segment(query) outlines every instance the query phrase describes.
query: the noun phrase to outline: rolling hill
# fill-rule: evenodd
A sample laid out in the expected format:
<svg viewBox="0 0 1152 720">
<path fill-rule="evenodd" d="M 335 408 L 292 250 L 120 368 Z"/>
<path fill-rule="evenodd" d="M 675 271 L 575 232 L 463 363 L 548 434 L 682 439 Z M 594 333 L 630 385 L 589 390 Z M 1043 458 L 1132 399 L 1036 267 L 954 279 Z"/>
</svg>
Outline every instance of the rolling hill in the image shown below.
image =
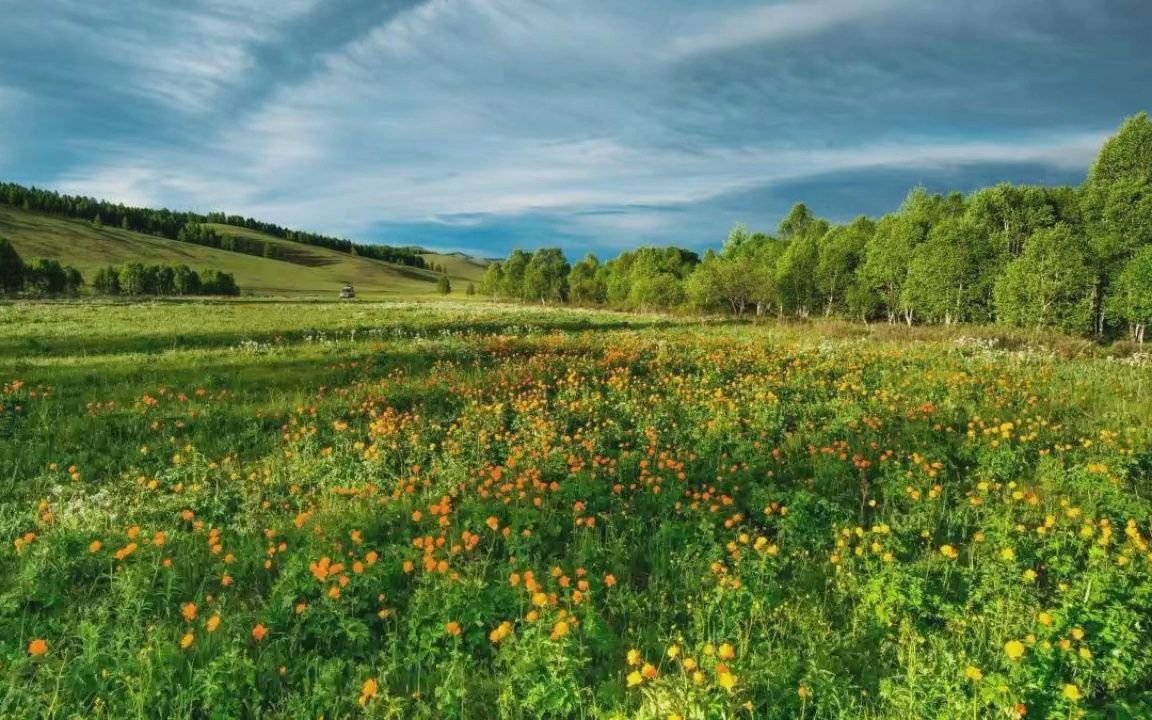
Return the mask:
<svg viewBox="0 0 1152 720">
<path fill-rule="evenodd" d="M 182 263 L 197 269 L 210 268 L 232 273 L 244 294 L 301 297 L 333 297 L 344 284 L 354 284 L 359 297 L 435 296 L 437 275 L 430 271 L 351 255 L 322 247 L 300 244 L 248 229 L 224 225 L 209 225 L 219 234 L 254 238 L 277 245 L 281 258 L 272 259 L 207 247 L 109 227 L 96 227 L 88 222 L 47 215 L 0 204 L 0 236 L 7 237 L 25 260 L 42 257 L 55 259 L 78 268 L 89 280 L 100 267 L 128 262 L 155 263 Z M 447 267 L 455 296 L 463 296 L 468 282 L 480 283 L 486 262 L 457 254 L 426 253 L 424 259 Z"/>
</svg>

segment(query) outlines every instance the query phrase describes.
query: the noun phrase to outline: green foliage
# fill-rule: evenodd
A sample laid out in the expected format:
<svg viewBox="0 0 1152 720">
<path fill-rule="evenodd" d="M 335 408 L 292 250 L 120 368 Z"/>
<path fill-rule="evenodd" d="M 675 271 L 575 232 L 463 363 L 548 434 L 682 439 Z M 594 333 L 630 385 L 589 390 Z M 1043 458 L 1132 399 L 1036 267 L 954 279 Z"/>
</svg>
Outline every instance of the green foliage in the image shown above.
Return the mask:
<svg viewBox="0 0 1152 720">
<path fill-rule="evenodd" d="M 226 296 L 240 295 L 240 290 L 231 274 L 213 269 L 204 270 L 198 273 L 184 265 L 145 265 L 141 263 L 127 263 L 118 267 L 110 266 L 99 269 L 93 279 L 93 290 L 99 295 L 123 295 L 134 297 L 147 295 L 158 296 L 213 295 Z"/>
<path fill-rule="evenodd" d="M 540 248 L 533 253 L 525 269 L 523 285 L 523 297 L 528 300 L 538 300 L 542 303 L 549 302 L 563 302 L 567 300 L 569 292 L 568 276 L 571 268 L 560 248 Z"/>
<path fill-rule="evenodd" d="M 595 254 L 589 253 L 585 258 L 576 263 L 572 267 L 568 277 L 569 295 L 570 299 L 573 303 L 585 305 L 599 305 L 607 302 L 607 289 L 601 264 Z"/>
<path fill-rule="evenodd" d="M 25 266 L 22 259 L 8 239 L 0 236 L 0 292 L 9 293 L 19 291 L 24 286 L 25 278 Z"/>
<path fill-rule="evenodd" d="M 1093 278 L 1085 258 L 1083 237 L 1067 226 L 1061 225 L 1054 228 L 1040 231 L 1031 237 L 1022 255 L 1010 263 L 994 285 L 998 322 L 1023 327 L 1052 327 L 1071 332 L 1087 332 L 1091 326 Z"/>
<path fill-rule="evenodd" d="M 1152 245 L 1147 245 L 1137 252 L 1118 276 L 1113 286 L 1109 304 L 1111 311 L 1129 325 L 1132 341 L 1144 343 L 1147 326 L 1152 323 Z"/>
<path fill-rule="evenodd" d="M 442 295 L 446 295 L 450 294 L 452 290 L 450 280 L 446 274 L 442 274 L 437 281 L 437 292 Z"/>
</svg>

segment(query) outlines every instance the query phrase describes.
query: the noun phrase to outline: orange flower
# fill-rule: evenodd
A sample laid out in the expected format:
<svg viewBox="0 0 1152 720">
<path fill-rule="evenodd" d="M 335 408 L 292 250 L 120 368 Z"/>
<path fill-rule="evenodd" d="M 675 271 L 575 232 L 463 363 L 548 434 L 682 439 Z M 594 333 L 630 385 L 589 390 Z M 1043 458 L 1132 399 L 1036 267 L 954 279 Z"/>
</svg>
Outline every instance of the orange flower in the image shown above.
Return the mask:
<svg viewBox="0 0 1152 720">
<path fill-rule="evenodd" d="M 100 551 L 103 547 L 103 543 L 99 540 L 94 540 L 89 544 L 88 549 L 90 553 L 95 553 Z"/>
<path fill-rule="evenodd" d="M 191 602 L 187 602 L 181 605 L 181 614 L 185 621 L 192 622 L 197 616 L 198 611 L 196 605 Z"/>
<path fill-rule="evenodd" d="M 181 637 L 179 645 L 181 649 L 186 649 L 190 647 L 194 644 L 195 638 L 193 632 L 187 632 Z"/>
<path fill-rule="evenodd" d="M 727 643 L 722 643 L 718 649 L 718 654 L 721 659 L 729 660 L 735 657 L 735 651 L 731 644 Z"/>
<path fill-rule="evenodd" d="M 487 518 L 486 523 L 489 528 L 494 531 L 498 530 L 499 524 L 499 519 L 495 516 L 491 516 Z"/>
<path fill-rule="evenodd" d="M 375 678 L 367 678 L 362 686 L 358 700 L 359 704 L 364 705 L 370 700 L 376 696 L 378 692 L 378 684 Z"/>
<path fill-rule="evenodd" d="M 267 633 L 267 629 L 262 623 L 258 623 L 252 628 L 251 633 L 252 637 L 258 642 L 262 641 L 265 637 Z"/>
<path fill-rule="evenodd" d="M 656 668 L 650 663 L 645 663 L 640 671 L 642 676 L 647 679 L 655 679 L 659 674 Z"/>
<path fill-rule="evenodd" d="M 454 621 L 450 621 L 445 624 L 445 630 L 447 634 L 454 636 L 458 636 L 461 632 L 461 628 L 458 622 Z"/>
<path fill-rule="evenodd" d="M 604 580 L 605 585 L 609 587 L 615 586 L 617 581 L 614 575 L 609 573 L 605 575 Z"/>
<path fill-rule="evenodd" d="M 206 622 L 206 630 L 210 633 L 214 632 L 219 626 L 221 621 L 219 614 L 213 614 Z"/>
<path fill-rule="evenodd" d="M 27 647 L 27 652 L 32 656 L 39 656 L 45 654 L 48 649 L 48 644 L 46 640 L 41 638 L 31 640 Z"/>
</svg>

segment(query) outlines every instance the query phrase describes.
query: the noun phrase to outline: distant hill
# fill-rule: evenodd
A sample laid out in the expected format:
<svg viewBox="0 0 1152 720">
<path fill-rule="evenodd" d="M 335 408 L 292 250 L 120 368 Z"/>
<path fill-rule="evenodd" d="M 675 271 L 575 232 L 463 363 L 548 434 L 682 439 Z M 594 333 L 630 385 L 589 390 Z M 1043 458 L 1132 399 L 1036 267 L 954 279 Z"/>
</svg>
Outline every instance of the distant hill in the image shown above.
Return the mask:
<svg viewBox="0 0 1152 720">
<path fill-rule="evenodd" d="M 195 269 L 210 268 L 232 273 L 244 294 L 279 296 L 335 296 L 344 284 L 354 284 L 359 296 L 412 296 L 436 294 L 437 272 L 353 255 L 324 247 L 303 244 L 245 228 L 219 224 L 209 224 L 219 235 L 257 239 L 277 246 L 276 259 L 203 246 L 107 226 L 98 227 L 88 221 L 64 218 L 0 204 L 0 236 L 7 237 L 26 260 L 40 257 L 56 259 L 78 268 L 89 280 L 99 267 L 127 262 L 156 263 L 183 263 Z M 468 282 L 479 283 L 487 262 L 458 254 L 421 253 L 427 262 L 447 267 L 453 286 L 453 295 L 463 295 Z"/>
</svg>

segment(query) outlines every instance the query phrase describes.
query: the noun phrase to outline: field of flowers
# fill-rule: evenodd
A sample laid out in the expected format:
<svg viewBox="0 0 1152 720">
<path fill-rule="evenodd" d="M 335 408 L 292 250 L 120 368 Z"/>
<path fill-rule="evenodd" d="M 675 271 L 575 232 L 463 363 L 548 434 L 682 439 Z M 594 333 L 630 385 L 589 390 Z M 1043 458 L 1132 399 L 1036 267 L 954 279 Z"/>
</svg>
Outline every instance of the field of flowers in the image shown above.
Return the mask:
<svg viewBox="0 0 1152 720">
<path fill-rule="evenodd" d="M 771 718 L 1152 718 L 1152 364 L 1140 357 L 1117 359 L 1087 345 L 1073 352 L 968 328 L 966 338 L 882 328 L 729 324 L 575 311 L 442 305 L 237 302 L 227 303 L 5 305 L 0 308 L 0 712 L 3 718 Z"/>
</svg>

